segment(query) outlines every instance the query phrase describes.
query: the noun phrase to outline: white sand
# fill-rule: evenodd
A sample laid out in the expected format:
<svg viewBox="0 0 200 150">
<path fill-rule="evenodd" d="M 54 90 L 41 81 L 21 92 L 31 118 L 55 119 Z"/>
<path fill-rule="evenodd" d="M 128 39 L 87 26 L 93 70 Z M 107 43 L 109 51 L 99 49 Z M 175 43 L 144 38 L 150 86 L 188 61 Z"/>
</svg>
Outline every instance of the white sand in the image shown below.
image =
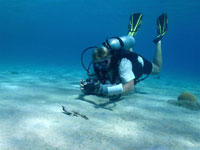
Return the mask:
<svg viewBox="0 0 200 150">
<path fill-rule="evenodd" d="M 200 111 L 194 111 L 169 104 L 168 100 L 175 100 L 178 95 L 184 91 L 188 91 L 192 92 L 200 99 L 200 82 L 195 80 L 178 79 L 174 80 L 174 77 L 168 76 L 161 76 L 161 79 L 150 78 L 139 84 L 136 89 L 137 92 L 124 97 L 123 100 L 108 105 L 104 108 L 97 105 L 108 102 L 108 99 L 99 98 L 95 96 L 86 96 L 83 98 L 78 97 L 80 93 L 78 83 L 82 76 L 84 76 L 84 72 L 70 70 L 70 68 L 61 68 L 55 67 L 49 68 L 19 67 L 11 68 L 7 70 L 1 67 L 0 78 L 0 150 L 200 150 Z M 62 113 L 62 104 L 66 109 L 70 111 L 74 110 L 87 116 L 89 120 L 79 117 L 69 116 Z M 10 72 L 15 71 L 15 73 Z"/>
</svg>

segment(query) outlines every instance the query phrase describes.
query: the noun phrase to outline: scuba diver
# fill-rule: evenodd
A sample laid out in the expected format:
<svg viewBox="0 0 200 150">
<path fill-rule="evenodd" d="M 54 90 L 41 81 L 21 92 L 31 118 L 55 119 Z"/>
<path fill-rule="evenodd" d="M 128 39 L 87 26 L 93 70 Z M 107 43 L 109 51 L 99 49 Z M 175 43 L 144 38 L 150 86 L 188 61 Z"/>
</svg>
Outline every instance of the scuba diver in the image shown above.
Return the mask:
<svg viewBox="0 0 200 150">
<path fill-rule="evenodd" d="M 134 89 L 135 85 L 146 78 L 151 74 L 159 74 L 161 70 L 162 66 L 162 60 L 161 41 L 163 37 L 166 33 L 168 28 L 168 23 L 167 14 L 163 13 L 157 19 L 157 37 L 153 41 L 156 46 L 155 54 L 152 63 L 140 55 L 132 51 L 132 49 L 135 43 L 134 37 L 137 33 L 138 29 L 142 22 L 142 13 L 135 13 L 130 16 L 128 30 L 128 35 L 120 37 L 113 37 L 106 40 L 102 45 L 98 47 L 94 46 L 95 47 L 90 47 L 84 50 L 81 56 L 81 61 L 84 68 L 87 72 L 90 77 L 86 80 L 80 80 L 80 88 L 83 93 L 87 95 L 94 95 L 108 97 L 116 96 L 120 96 L 128 93 Z M 93 50 L 92 61 L 87 69 L 83 62 L 83 56 L 85 52 L 92 49 Z M 94 74 L 90 74 L 90 66 L 93 66 L 93 70 Z"/>
</svg>

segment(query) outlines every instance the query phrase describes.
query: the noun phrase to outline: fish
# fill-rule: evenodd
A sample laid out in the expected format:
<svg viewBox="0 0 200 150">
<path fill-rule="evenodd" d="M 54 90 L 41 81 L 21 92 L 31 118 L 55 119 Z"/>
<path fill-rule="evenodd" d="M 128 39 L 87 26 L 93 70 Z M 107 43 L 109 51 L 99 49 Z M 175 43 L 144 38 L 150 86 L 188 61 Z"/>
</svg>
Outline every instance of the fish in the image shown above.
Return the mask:
<svg viewBox="0 0 200 150">
<path fill-rule="evenodd" d="M 67 111 L 63 105 L 62 107 L 63 113 L 67 115 L 72 115 L 72 113 Z"/>
<path fill-rule="evenodd" d="M 86 115 L 80 114 L 80 113 L 76 111 L 72 111 L 70 112 L 66 110 L 64 106 L 62 106 L 63 113 L 70 116 L 74 116 L 78 117 L 79 116 L 86 120 L 90 120 L 89 119 Z"/>
</svg>

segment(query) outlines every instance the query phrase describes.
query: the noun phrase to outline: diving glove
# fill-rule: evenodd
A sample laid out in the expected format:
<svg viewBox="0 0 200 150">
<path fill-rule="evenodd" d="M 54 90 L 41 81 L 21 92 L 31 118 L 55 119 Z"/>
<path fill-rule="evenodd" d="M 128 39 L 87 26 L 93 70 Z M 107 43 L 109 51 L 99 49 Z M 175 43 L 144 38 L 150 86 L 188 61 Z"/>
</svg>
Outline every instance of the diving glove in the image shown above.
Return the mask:
<svg viewBox="0 0 200 150">
<path fill-rule="evenodd" d="M 167 14 L 163 13 L 164 14 L 161 14 L 157 20 L 157 36 L 153 41 L 156 45 L 158 42 L 158 41 L 162 40 L 163 37 L 166 33 L 168 29 L 168 21 Z"/>
</svg>

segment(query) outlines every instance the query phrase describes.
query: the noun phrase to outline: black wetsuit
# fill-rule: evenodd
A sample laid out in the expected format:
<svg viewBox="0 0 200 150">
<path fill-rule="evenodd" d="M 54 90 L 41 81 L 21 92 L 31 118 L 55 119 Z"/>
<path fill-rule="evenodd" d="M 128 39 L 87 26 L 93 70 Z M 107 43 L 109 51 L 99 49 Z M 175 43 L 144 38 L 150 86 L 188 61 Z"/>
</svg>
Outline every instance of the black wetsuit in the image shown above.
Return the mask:
<svg viewBox="0 0 200 150">
<path fill-rule="evenodd" d="M 125 58 L 126 58 L 131 61 L 132 65 L 132 70 L 135 76 L 134 83 L 135 81 L 135 84 L 139 81 L 143 74 L 149 75 L 152 71 L 152 63 L 136 53 L 125 50 L 112 50 L 111 53 L 111 63 L 108 69 L 106 70 L 101 70 L 97 67 L 94 65 L 93 67 L 99 81 L 103 84 L 105 84 L 106 81 L 109 80 L 111 84 L 116 84 L 121 83 L 121 81 L 119 71 L 119 65 L 122 59 Z M 138 60 L 138 56 L 142 57 L 144 64 L 143 66 Z M 112 75 L 108 75 L 108 71 L 110 74 Z"/>
</svg>

